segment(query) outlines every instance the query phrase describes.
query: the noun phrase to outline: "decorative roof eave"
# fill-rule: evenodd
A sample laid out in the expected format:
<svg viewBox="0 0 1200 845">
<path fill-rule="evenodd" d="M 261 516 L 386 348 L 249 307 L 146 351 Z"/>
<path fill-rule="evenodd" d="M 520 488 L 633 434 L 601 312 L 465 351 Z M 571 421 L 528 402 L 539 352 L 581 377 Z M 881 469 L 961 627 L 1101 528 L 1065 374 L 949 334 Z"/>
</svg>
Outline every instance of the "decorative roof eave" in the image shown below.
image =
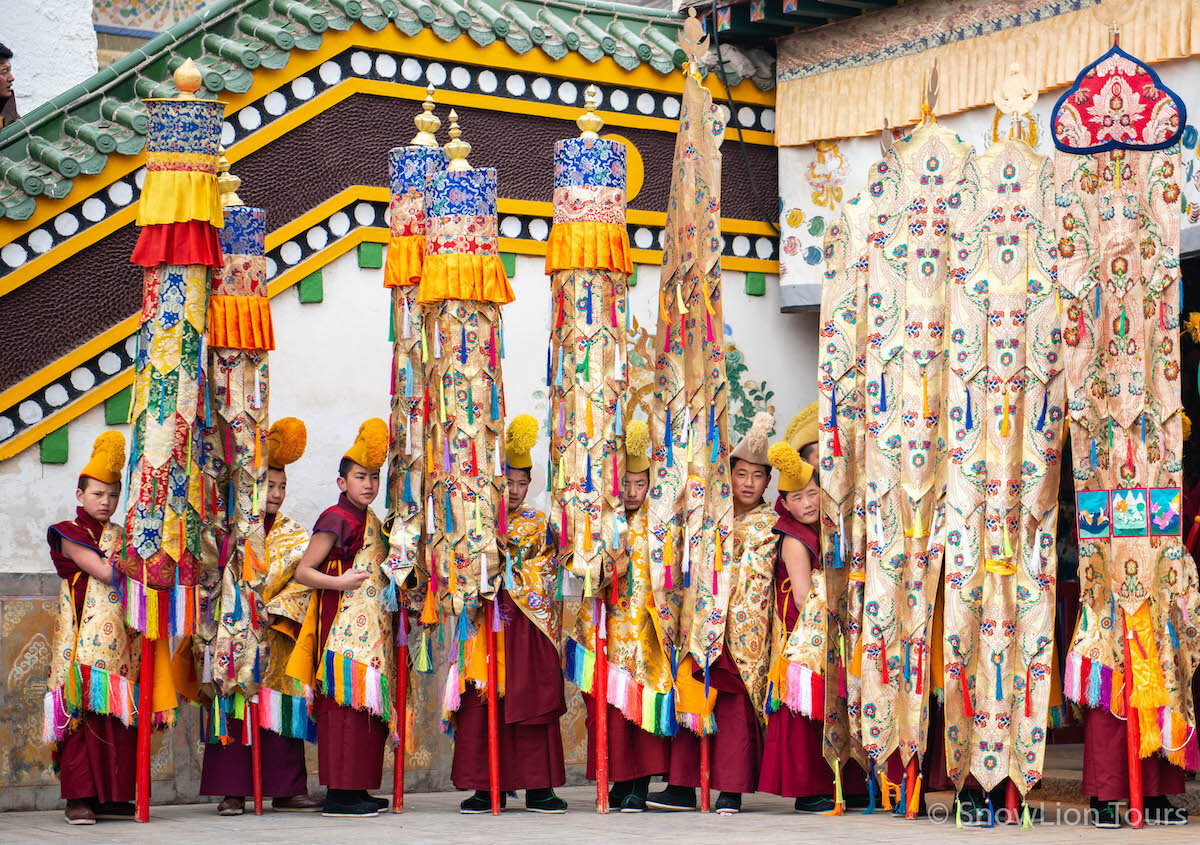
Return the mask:
<svg viewBox="0 0 1200 845">
<path fill-rule="evenodd" d="M 88 80 L 57 97 L 0 131 L 0 219 L 26 220 L 35 212 L 39 198 L 65 199 L 77 174 L 100 172 L 109 154 L 134 155 L 144 147 L 145 115 L 141 98 L 176 94 L 169 75 L 186 58 L 192 58 L 202 70 L 205 96 L 249 92 L 258 69 L 278 70 L 287 64 L 292 50 L 317 50 L 327 30 L 349 31 L 359 23 L 372 32 L 381 32 L 390 20 L 401 32 L 415 37 L 425 28 L 449 43 L 466 33 L 481 47 L 502 39 L 518 55 L 539 47 L 551 60 L 561 60 L 573 51 L 594 64 L 606 55 L 627 72 L 643 64 L 662 74 L 671 74 L 681 61 L 681 51 L 672 46 L 682 19 L 673 13 L 595 0 L 580 4 L 566 0 L 546 0 L 536 4 L 527 0 L 362 0 L 353 4 L 322 0 L 216 0 Z M 360 10 L 356 19 L 341 10 Z M 731 85 L 744 80 L 730 76 Z"/>
</svg>

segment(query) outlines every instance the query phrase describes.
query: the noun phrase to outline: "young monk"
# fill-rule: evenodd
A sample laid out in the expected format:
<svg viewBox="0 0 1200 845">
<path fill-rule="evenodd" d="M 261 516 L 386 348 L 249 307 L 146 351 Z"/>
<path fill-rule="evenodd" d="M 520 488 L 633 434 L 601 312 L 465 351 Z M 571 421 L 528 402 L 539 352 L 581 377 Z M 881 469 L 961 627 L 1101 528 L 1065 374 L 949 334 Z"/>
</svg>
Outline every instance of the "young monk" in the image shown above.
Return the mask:
<svg viewBox="0 0 1200 845">
<path fill-rule="evenodd" d="M 568 804 L 554 793 L 554 787 L 564 785 L 567 775 L 559 720 L 566 710 L 559 649 L 563 614 L 558 589 L 559 568 L 554 547 L 546 543 L 548 521 L 540 511 L 523 505 L 529 489 L 532 467 L 531 451 L 537 440 L 538 423 L 531 415 L 523 414 L 511 420 L 506 434 L 508 539 L 503 581 L 496 597 L 504 630 L 496 632 L 500 697 L 498 701 L 500 785 L 502 794 L 524 788 L 526 809 L 540 814 L 565 814 Z M 474 794 L 460 803 L 460 813 L 479 814 L 490 812 L 486 683 L 485 625 L 494 624 L 492 602 L 486 602 L 476 614 L 476 634 L 468 643 L 457 717 L 451 779 L 456 788 L 474 790 Z"/>
<path fill-rule="evenodd" d="M 294 579 L 314 592 L 286 672 L 307 688 L 317 690 L 313 706 L 317 727 L 319 779 L 328 789 L 322 815 L 341 817 L 371 817 L 388 806 L 388 801 L 369 794 L 381 784 L 384 750 L 394 713 L 389 689 L 394 680 L 393 618 L 383 602 L 389 578 L 382 567 L 388 553 L 380 522 L 370 507 L 380 489 L 380 467 L 386 458 L 389 434 L 386 422 L 375 417 L 362 424 L 355 442 L 340 461 L 337 483 L 340 494 L 337 504 L 320 514 Z"/>
<path fill-rule="evenodd" d="M 266 556 L 269 569 L 264 597 L 272 623 L 268 633 L 269 655 L 259 694 L 262 729 L 259 733 L 263 795 L 271 797 L 273 811 L 309 812 L 322 809 L 323 800 L 308 796 L 304 743 L 312 731 L 303 689 L 292 679 L 286 677 L 284 671 L 307 610 L 310 590 L 292 580 L 310 537 L 296 521 L 279 513 L 287 491 L 286 466 L 302 457 L 306 447 L 306 428 L 301 420 L 289 417 L 274 422 L 268 434 L 267 476 L 268 486 L 265 503 Z M 204 744 L 200 794 L 224 796 L 217 809 L 221 816 L 238 816 L 245 811 L 245 796 L 253 791 L 251 748 L 240 741 L 243 731 L 241 720 L 229 719 L 228 733 L 234 740 L 228 744 L 213 742 Z"/>
<path fill-rule="evenodd" d="M 65 820 L 72 825 L 93 825 L 98 818 L 132 819 L 134 814 L 136 745 L 134 685 L 139 673 L 140 638 L 126 627 L 119 594 L 113 586 L 112 554 L 121 548 L 123 532 L 119 521 L 111 521 L 120 498 L 125 442 L 122 433 L 114 431 L 100 435 L 78 480 L 76 518 L 50 526 L 47 536 L 52 561 L 62 582 L 45 705 L 44 740 L 54 744 L 53 759 L 60 776 L 62 798 L 66 800 Z"/>
<path fill-rule="evenodd" d="M 766 697 L 770 623 L 771 581 L 775 556 L 774 512 L 762 499 L 770 479 L 768 440 L 774 421 L 769 413 L 756 414 L 750 430 L 730 455 L 734 517 L 731 551 L 732 568 L 723 653 L 710 666 L 710 686 L 717 691 L 713 715 L 717 728 L 710 741 L 711 786 L 721 791 L 713 809 L 722 815 L 740 812 L 742 794 L 756 792 L 762 752 L 761 720 Z M 691 810 L 696 808 L 695 787 L 699 786 L 700 760 L 699 738 L 683 729 L 672 738 L 668 789 L 651 795 L 645 804 L 659 810 Z"/>
<path fill-rule="evenodd" d="M 648 426 L 644 421 L 634 420 L 627 425 L 625 433 L 626 459 L 622 501 L 628 526 L 629 546 L 627 556 L 617 558 L 614 574 L 617 580 L 614 590 L 605 590 L 607 650 L 610 672 L 620 673 L 622 684 L 610 684 L 610 694 L 619 695 L 625 690 L 623 708 L 607 703 L 609 776 L 613 783 L 609 793 L 610 806 L 623 812 L 641 812 L 645 809 L 651 777 L 668 772 L 670 743 L 652 717 L 663 708 L 633 707 L 631 703 L 669 695 L 672 683 L 670 659 L 660 641 L 647 604 L 652 595 L 645 502 L 649 488 Z M 585 601 L 571 646 L 583 651 L 594 651 L 595 633 L 591 603 Z M 596 703 L 593 694 L 584 693 L 588 739 L 587 778 L 594 781 L 596 765 Z M 637 694 L 628 693 L 630 685 Z"/>
</svg>

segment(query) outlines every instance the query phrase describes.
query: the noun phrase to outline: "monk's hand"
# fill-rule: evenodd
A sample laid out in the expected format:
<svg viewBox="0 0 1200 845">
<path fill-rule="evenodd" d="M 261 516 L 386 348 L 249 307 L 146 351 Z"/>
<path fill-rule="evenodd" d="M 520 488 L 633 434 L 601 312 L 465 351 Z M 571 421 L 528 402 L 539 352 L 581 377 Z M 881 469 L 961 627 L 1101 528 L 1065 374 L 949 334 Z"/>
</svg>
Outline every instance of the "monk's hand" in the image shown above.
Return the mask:
<svg viewBox="0 0 1200 845">
<path fill-rule="evenodd" d="M 368 572 L 364 570 L 354 569 L 344 574 L 336 577 L 337 585 L 337 589 L 344 591 L 352 591 L 366 581 L 369 576 Z"/>
</svg>

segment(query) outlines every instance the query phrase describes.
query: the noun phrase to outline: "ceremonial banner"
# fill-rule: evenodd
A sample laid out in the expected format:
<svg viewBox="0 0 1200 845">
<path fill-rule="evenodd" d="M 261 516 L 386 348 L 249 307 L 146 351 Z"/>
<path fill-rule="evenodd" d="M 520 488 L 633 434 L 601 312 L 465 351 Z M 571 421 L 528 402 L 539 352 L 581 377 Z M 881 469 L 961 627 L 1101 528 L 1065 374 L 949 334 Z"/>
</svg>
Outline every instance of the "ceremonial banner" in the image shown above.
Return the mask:
<svg viewBox="0 0 1200 845">
<path fill-rule="evenodd" d="M 1066 658 L 1064 693 L 1079 704 L 1125 714 L 1124 690 L 1137 711 L 1141 756 L 1160 753 L 1173 764 L 1194 771 L 1198 763 L 1191 681 L 1200 653 L 1200 602 L 1194 565 L 1184 552 L 1181 534 L 1182 428 L 1179 344 L 1180 310 L 1179 244 L 1180 140 L 1185 124 L 1184 104 L 1148 66 L 1115 46 L 1083 70 L 1052 111 L 1057 193 L 1059 270 L 1064 300 L 1067 392 L 1079 522 L 1080 617 Z"/>
<path fill-rule="evenodd" d="M 653 459 L 649 497 L 648 544 L 658 628 L 675 664 L 691 654 L 699 667 L 709 666 L 723 648 L 730 583 L 732 506 L 729 478 L 728 391 L 723 341 L 723 316 L 720 271 L 720 144 L 725 126 L 707 90 L 689 73 L 685 81 L 668 208 L 656 336 L 655 383 L 650 422 Z M 679 723 L 700 731 L 703 720 L 681 711 Z"/>
<path fill-rule="evenodd" d="M 947 412 L 946 553 L 944 586 L 945 738 L 947 773 L 961 791 L 970 774 L 988 791 L 1009 777 L 1023 794 L 1041 778 L 1052 668 L 1056 560 L 1055 541 L 1065 402 L 1057 273 L 1052 163 L 1019 135 L 999 141 L 964 168 L 964 182 L 951 198 L 949 312 Z"/>
</svg>

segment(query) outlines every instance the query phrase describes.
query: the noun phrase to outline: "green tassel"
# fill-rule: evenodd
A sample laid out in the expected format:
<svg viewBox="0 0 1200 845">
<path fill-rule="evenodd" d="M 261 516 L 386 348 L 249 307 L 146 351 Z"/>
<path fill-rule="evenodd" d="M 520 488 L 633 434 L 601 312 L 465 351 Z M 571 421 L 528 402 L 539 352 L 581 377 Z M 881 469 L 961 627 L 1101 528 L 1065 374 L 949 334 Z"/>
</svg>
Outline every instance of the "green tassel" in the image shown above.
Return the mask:
<svg viewBox="0 0 1200 845">
<path fill-rule="evenodd" d="M 956 797 L 955 801 L 956 811 L 956 818 L 955 825 L 958 830 L 963 828 L 961 812 L 961 801 Z"/>
<path fill-rule="evenodd" d="M 1030 812 L 1028 804 L 1024 804 L 1023 807 L 1021 829 L 1031 829 L 1032 827 Z"/>
</svg>

